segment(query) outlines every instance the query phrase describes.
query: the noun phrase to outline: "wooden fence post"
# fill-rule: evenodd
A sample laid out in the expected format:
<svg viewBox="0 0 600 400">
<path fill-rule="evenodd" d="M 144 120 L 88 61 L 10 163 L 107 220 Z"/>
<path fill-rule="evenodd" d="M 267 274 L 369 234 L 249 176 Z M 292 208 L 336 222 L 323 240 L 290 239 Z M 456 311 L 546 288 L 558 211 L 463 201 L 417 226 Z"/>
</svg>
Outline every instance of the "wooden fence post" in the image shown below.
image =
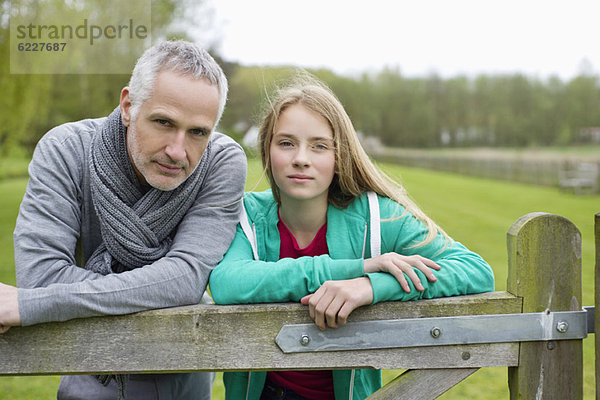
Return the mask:
<svg viewBox="0 0 600 400">
<path fill-rule="evenodd" d="M 516 296 L 523 298 L 523 313 L 551 311 L 581 311 L 581 234 L 574 224 L 565 218 L 545 213 L 531 213 L 522 217 L 509 228 L 507 240 L 508 250 L 508 275 L 507 290 Z M 519 359 L 519 366 L 509 368 L 508 380 L 511 400 L 524 399 L 564 399 L 577 400 L 583 397 L 583 361 L 582 340 L 562 340 L 543 342 L 524 342 L 520 344 Z"/>
<path fill-rule="evenodd" d="M 595 321 L 594 325 L 595 331 L 595 371 L 596 393 L 596 399 L 600 399 L 600 307 L 600 233 L 600 213 L 595 214 L 595 253 L 596 257 L 595 264 Z"/>
</svg>

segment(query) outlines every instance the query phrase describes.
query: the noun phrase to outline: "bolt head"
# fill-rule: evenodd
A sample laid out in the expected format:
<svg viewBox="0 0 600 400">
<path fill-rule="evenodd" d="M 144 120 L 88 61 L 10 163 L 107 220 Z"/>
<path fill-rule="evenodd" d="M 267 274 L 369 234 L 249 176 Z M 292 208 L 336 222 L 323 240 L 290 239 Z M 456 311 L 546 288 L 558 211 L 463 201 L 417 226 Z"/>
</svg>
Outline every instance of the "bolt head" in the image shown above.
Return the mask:
<svg viewBox="0 0 600 400">
<path fill-rule="evenodd" d="M 310 342 L 310 338 L 307 334 L 303 334 L 300 340 L 300 344 L 303 346 L 307 346 Z"/>
<path fill-rule="evenodd" d="M 433 327 L 430 332 L 431 336 L 434 338 L 439 338 L 441 334 L 442 333 L 440 328 L 438 327 Z"/>
<path fill-rule="evenodd" d="M 565 321 L 559 321 L 557 324 L 556 328 L 558 332 L 563 333 L 567 332 L 568 330 L 568 323 Z"/>
</svg>

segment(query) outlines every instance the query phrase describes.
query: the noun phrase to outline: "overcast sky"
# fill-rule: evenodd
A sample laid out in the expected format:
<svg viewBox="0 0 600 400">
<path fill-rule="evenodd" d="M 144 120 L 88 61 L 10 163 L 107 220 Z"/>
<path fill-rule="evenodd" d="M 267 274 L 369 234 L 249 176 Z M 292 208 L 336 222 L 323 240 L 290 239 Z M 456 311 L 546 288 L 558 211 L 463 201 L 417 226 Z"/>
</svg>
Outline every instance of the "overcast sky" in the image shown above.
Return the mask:
<svg viewBox="0 0 600 400">
<path fill-rule="evenodd" d="M 567 80 L 577 75 L 585 64 L 596 73 L 600 67 L 600 0 L 396 0 L 250 0 L 208 0 L 215 12 L 215 25 L 218 32 L 220 54 L 227 59 L 249 65 L 262 64 L 290 64 L 306 67 L 326 67 L 342 74 L 380 70 L 385 66 L 398 67 L 404 76 L 426 76 L 434 72 L 446 78 L 462 74 L 470 75 L 520 72 L 532 77 L 545 78 L 553 74 Z"/>
</svg>

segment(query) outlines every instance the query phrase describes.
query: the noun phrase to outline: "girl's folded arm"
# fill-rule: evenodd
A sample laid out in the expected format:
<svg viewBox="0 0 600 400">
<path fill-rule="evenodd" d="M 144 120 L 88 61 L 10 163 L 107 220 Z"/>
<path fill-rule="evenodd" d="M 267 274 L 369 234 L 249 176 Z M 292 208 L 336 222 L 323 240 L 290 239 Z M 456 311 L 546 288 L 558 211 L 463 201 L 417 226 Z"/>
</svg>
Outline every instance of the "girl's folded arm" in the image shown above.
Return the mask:
<svg viewBox="0 0 600 400">
<path fill-rule="evenodd" d="M 416 290 L 413 283 L 407 278 L 411 290 L 408 294 L 403 290 L 397 280 L 389 274 L 385 273 L 368 274 L 373 287 L 374 297 L 373 302 L 392 300 L 413 300 L 423 298 L 431 298 L 480 293 L 494 290 L 494 276 L 491 268 L 482 257 L 468 249 L 460 243 L 447 238 L 440 234 L 427 244 L 421 246 L 417 245 L 426 237 L 427 229 L 423 223 L 408 213 L 396 220 L 382 222 L 382 248 L 391 249 L 400 254 L 409 255 L 418 254 L 433 261 L 442 268 L 438 271 L 433 271 L 436 278 L 435 282 L 428 281 L 422 272 L 414 268 L 416 274 L 420 277 L 424 290 L 420 291 Z"/>
<path fill-rule="evenodd" d="M 222 260 L 211 273 L 209 284 L 212 297 L 217 304 L 235 304 L 298 301 L 305 295 L 315 292 L 325 281 L 334 280 L 350 279 L 363 276 L 363 260 L 333 260 L 327 255 L 315 257 L 303 257 L 296 259 L 286 258 L 272 262 L 254 260 L 250 243 L 239 226 L 236 235 L 229 249 Z"/>
</svg>

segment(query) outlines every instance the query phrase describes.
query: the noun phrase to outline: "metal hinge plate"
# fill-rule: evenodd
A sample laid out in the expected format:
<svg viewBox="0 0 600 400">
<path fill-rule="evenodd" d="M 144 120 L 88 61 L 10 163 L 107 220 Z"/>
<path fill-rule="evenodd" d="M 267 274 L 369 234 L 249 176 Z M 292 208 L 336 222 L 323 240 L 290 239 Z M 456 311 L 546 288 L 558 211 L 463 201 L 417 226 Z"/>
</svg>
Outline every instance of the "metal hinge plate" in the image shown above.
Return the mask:
<svg viewBox="0 0 600 400">
<path fill-rule="evenodd" d="M 336 329 L 319 330 L 315 324 L 298 324 L 284 325 L 276 338 L 276 342 L 284 353 L 325 351 L 335 351 L 448 345 L 557 340 L 580 339 L 587 337 L 589 321 L 587 317 L 595 312 L 593 306 L 580 311 L 570 311 L 512 314 L 479 315 L 427 318 L 419 318 L 352 322 Z"/>
</svg>

